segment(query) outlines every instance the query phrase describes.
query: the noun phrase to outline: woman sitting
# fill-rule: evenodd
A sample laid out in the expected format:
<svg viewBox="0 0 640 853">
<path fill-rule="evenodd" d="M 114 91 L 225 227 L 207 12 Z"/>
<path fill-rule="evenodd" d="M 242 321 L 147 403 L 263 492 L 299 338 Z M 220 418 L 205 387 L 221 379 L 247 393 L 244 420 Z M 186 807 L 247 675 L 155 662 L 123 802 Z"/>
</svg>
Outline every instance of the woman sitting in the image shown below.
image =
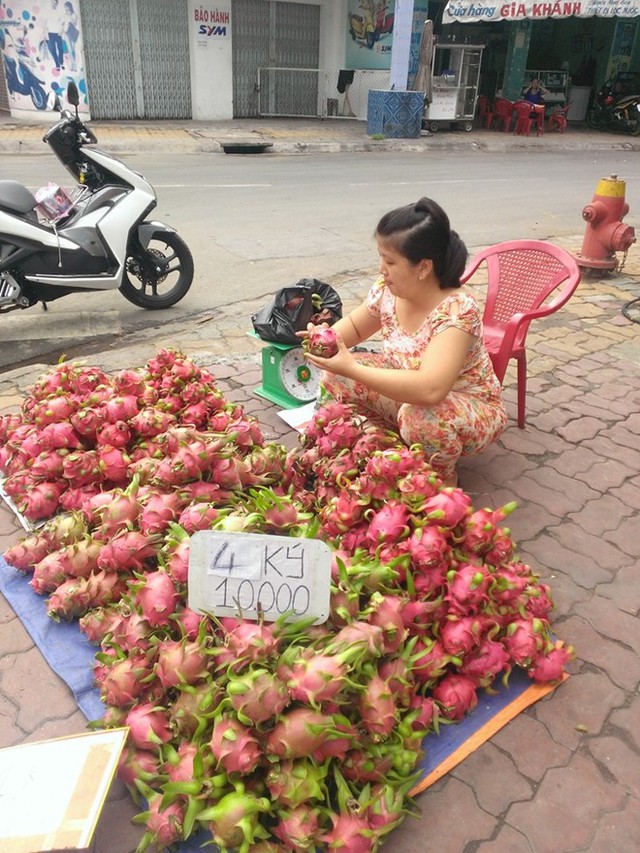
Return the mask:
<svg viewBox="0 0 640 853">
<path fill-rule="evenodd" d="M 393 210 L 382 217 L 375 232 L 380 260 L 381 277 L 372 287 L 365 301 L 333 327 L 338 334 L 339 353 L 330 358 L 306 357 L 322 371 L 322 389 L 337 400 L 354 404 L 360 414 L 395 429 L 407 445 L 422 443 L 435 471 L 446 485 L 457 485 L 456 464 L 460 456 L 479 453 L 500 435 L 507 422 L 500 386 L 484 345 L 481 312 L 475 297 L 461 286 L 460 279 L 466 265 L 467 249 L 457 233 L 451 229 L 447 214 L 435 201 L 423 197 L 418 202 Z M 381 353 L 353 352 L 349 350 L 381 331 L 382 337 Z"/>
</svg>

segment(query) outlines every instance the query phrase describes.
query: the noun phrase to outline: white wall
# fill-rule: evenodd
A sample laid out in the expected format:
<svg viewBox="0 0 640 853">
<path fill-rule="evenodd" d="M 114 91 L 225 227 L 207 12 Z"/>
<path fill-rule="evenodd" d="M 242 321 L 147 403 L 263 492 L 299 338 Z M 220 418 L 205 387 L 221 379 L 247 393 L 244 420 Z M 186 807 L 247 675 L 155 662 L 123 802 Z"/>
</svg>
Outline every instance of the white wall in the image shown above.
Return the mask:
<svg viewBox="0 0 640 853">
<path fill-rule="evenodd" d="M 192 115 L 194 120 L 225 120 L 233 118 L 232 22 L 232 0 L 215 0 L 203 3 L 196 0 L 188 0 L 190 65 L 192 93 Z"/>
</svg>

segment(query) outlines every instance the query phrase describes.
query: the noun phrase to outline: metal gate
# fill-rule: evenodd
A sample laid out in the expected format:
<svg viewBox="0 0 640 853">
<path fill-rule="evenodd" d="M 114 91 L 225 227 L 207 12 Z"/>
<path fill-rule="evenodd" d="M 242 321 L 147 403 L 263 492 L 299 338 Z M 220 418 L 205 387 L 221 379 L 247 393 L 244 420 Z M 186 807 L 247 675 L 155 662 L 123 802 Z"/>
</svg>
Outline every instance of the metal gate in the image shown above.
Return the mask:
<svg viewBox="0 0 640 853">
<path fill-rule="evenodd" d="M 4 62 L 3 63 L 0 57 L 0 111 L 5 111 L 10 112 L 10 106 L 4 68 Z"/>
<path fill-rule="evenodd" d="M 80 6 L 90 112 L 93 119 L 174 119 L 191 118 L 191 85 L 189 56 L 187 0 L 109 0 L 83 0 Z"/>
<path fill-rule="evenodd" d="M 320 6 L 270 0 L 236 0 L 233 5 L 233 93 L 235 118 L 274 115 L 318 116 L 318 82 L 320 19 Z"/>
</svg>

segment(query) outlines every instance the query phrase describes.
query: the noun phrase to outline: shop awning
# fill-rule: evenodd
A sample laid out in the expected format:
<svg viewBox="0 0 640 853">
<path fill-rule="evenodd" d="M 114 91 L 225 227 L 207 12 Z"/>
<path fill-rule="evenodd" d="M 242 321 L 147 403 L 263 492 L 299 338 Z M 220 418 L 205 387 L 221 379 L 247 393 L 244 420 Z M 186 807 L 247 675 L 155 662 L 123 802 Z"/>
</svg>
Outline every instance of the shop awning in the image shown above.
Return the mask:
<svg viewBox="0 0 640 853">
<path fill-rule="evenodd" d="M 538 20 L 549 18 L 564 18 L 573 16 L 583 18 L 596 16 L 630 18 L 640 16 L 640 0 L 576 0 L 536 2 L 536 0 L 501 2 L 489 0 L 449 0 L 443 14 L 443 24 L 480 22 L 485 21 L 516 21 L 525 19 Z"/>
</svg>

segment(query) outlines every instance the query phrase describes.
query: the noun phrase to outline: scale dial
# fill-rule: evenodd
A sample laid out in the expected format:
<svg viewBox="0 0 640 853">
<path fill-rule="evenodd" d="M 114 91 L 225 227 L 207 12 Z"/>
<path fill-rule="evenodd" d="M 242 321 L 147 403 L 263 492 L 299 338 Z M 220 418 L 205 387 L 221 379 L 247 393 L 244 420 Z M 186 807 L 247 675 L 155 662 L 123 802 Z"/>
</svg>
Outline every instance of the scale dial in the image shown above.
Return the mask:
<svg viewBox="0 0 640 853">
<path fill-rule="evenodd" d="M 279 365 L 279 377 L 282 385 L 286 392 L 296 399 L 302 402 L 310 402 L 316 398 L 320 387 L 320 370 L 313 365 L 305 361 L 301 347 L 296 347 L 283 353 Z"/>
</svg>

